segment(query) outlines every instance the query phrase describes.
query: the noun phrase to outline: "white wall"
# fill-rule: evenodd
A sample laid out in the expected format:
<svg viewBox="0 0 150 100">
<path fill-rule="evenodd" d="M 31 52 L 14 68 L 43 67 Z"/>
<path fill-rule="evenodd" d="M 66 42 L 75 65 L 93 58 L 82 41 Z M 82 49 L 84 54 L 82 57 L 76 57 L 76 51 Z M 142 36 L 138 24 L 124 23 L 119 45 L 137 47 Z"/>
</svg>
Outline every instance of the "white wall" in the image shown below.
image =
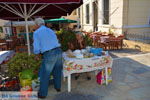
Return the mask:
<svg viewBox="0 0 150 100">
<path fill-rule="evenodd" d="M 99 16 L 99 23 L 98 28 L 99 26 L 99 31 L 103 31 L 108 32 L 110 28 L 115 28 L 113 29 L 116 34 L 122 34 L 123 17 L 123 0 L 110 0 L 109 3 L 109 17 L 110 15 L 109 20 L 109 24 L 107 25 L 103 24 L 103 0 L 100 0 L 99 3 L 99 13 L 100 11 Z"/>
<path fill-rule="evenodd" d="M 137 34 L 135 33 L 140 34 L 149 34 L 150 32 L 150 25 L 148 25 L 148 21 L 150 16 L 150 0 L 126 0 L 124 1 L 124 5 L 126 8 L 124 10 L 124 15 L 123 20 L 124 18 L 123 30 L 124 32 L 132 34 L 132 33 Z"/>
</svg>

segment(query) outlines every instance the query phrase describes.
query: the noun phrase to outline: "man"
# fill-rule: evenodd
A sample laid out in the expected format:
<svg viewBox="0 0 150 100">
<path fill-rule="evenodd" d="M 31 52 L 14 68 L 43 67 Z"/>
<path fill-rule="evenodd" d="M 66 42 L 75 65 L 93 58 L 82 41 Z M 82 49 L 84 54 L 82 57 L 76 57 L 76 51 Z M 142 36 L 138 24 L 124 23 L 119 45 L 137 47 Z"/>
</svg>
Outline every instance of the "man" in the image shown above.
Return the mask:
<svg viewBox="0 0 150 100">
<path fill-rule="evenodd" d="M 54 79 L 54 86 L 55 88 L 59 93 L 61 86 L 62 62 L 62 50 L 60 48 L 60 43 L 59 45 L 57 37 L 54 31 L 49 28 L 46 27 L 45 24 L 44 20 L 41 18 L 37 18 L 36 20 L 35 18 L 36 30 L 33 36 L 34 44 L 33 42 L 34 52 L 36 54 L 42 54 L 42 63 L 39 72 L 40 84 L 40 88 L 38 93 L 38 97 L 41 98 L 45 98 L 47 96 L 48 92 L 48 87 L 49 83 L 50 75 L 52 72 Z"/>
</svg>

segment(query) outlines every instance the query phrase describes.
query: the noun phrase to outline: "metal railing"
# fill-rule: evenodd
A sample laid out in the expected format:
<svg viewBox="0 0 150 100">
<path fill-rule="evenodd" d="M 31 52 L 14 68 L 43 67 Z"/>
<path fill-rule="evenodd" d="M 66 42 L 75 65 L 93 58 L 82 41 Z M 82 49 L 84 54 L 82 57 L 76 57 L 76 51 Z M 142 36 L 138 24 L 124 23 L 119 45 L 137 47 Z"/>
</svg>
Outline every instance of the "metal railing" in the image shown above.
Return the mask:
<svg viewBox="0 0 150 100">
<path fill-rule="evenodd" d="M 150 33 L 125 33 L 124 36 L 125 34 L 125 39 L 136 41 L 148 44 L 150 44 Z"/>
</svg>

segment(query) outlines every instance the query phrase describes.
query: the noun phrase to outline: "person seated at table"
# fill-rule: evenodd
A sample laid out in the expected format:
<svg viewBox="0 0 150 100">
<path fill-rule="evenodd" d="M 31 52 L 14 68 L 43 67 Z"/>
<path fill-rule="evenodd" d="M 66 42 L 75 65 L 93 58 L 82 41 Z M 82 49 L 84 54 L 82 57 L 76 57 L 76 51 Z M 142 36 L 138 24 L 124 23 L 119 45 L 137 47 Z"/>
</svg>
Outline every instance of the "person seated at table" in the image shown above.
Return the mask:
<svg viewBox="0 0 150 100">
<path fill-rule="evenodd" d="M 84 41 L 84 37 L 83 39 L 82 33 L 78 32 L 80 33 L 76 33 L 76 40 L 77 38 L 76 47 L 77 45 L 76 49 L 80 49 L 80 50 L 85 48 L 86 46 L 85 42 Z M 86 72 L 87 80 L 91 80 L 91 78 L 90 74 Z M 76 74 L 75 76 L 75 80 L 77 80 L 80 76 L 80 74 Z"/>
</svg>

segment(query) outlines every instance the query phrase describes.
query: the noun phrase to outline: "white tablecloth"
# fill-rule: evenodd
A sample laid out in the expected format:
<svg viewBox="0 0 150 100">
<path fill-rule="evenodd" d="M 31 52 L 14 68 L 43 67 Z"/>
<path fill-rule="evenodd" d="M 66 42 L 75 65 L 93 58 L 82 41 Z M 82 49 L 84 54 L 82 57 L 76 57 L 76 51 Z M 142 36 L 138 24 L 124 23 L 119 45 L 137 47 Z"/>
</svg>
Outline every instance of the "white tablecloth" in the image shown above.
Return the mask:
<svg viewBox="0 0 150 100">
<path fill-rule="evenodd" d="M 111 56 L 107 55 L 103 56 L 95 56 L 91 58 L 80 58 L 82 59 L 76 58 L 71 58 L 67 57 L 67 56 L 64 52 L 63 56 L 64 60 L 65 60 L 63 69 L 63 73 L 64 77 L 68 77 L 66 76 L 70 75 L 74 73 L 77 73 L 88 72 L 101 69 L 107 67 L 112 67 L 112 60 Z"/>
</svg>

